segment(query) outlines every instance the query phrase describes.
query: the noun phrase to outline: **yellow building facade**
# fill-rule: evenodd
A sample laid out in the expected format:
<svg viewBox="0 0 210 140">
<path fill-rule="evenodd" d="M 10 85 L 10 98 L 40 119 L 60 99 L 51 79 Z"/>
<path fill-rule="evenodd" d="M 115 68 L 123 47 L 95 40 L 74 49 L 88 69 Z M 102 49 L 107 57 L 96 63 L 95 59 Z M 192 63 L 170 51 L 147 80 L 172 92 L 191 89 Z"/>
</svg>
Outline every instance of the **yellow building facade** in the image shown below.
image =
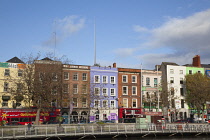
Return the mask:
<svg viewBox="0 0 210 140">
<path fill-rule="evenodd" d="M 25 65 L 21 60 L 16 57 L 14 57 L 6 62 L 0 63 L 0 108 L 19 108 L 24 107 L 24 103 L 22 102 L 17 102 L 14 97 L 15 94 L 14 93 L 20 89 L 20 84 L 19 84 L 23 75 L 23 72 Z"/>
</svg>

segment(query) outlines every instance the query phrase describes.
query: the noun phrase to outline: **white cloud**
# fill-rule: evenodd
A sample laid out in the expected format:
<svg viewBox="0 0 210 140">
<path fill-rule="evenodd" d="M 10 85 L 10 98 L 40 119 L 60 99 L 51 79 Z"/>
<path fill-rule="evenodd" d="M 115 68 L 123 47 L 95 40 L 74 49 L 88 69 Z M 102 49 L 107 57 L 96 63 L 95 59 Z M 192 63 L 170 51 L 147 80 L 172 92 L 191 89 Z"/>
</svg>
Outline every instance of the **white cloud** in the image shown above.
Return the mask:
<svg viewBox="0 0 210 140">
<path fill-rule="evenodd" d="M 81 30 L 84 26 L 85 24 L 85 20 L 84 18 L 80 18 L 77 16 L 68 16 L 66 17 L 58 20 L 58 31 L 62 32 L 60 33 L 66 36 L 72 35 L 72 34 L 77 32 Z"/>
<path fill-rule="evenodd" d="M 114 51 L 119 57 L 127 57 L 132 55 L 137 49 L 138 48 L 119 48 Z"/>
<path fill-rule="evenodd" d="M 184 18 L 168 18 L 166 22 L 161 25 L 161 26 L 154 29 L 148 29 L 138 25 L 134 26 L 134 31 L 141 33 L 139 34 L 145 33 L 149 33 L 148 39 L 139 45 L 139 49 L 135 48 L 118 49 L 116 52 L 121 55 L 127 56 L 133 56 L 137 53 L 141 55 L 136 56 L 137 60 L 141 60 L 147 68 L 154 68 L 154 66 L 163 62 L 172 62 L 176 63 L 180 65 L 192 63 L 192 58 L 197 54 L 201 56 L 201 63 L 209 63 L 210 57 L 209 52 L 210 54 L 210 8 L 208 10 L 196 13 L 188 17 Z M 142 46 L 144 46 L 144 53 L 142 53 Z"/>
<path fill-rule="evenodd" d="M 145 32 L 150 31 L 146 28 L 138 25 L 134 25 L 133 28 L 134 31 L 137 32 Z"/>
<path fill-rule="evenodd" d="M 75 16 L 67 16 L 62 19 L 57 19 L 55 24 L 54 24 L 56 32 L 54 30 L 50 38 L 47 40 L 43 42 L 43 46 L 54 46 L 55 42 L 55 32 L 56 34 L 56 43 L 59 43 L 69 37 L 75 33 L 80 32 L 78 31 L 82 30 L 85 25 L 85 19 L 74 15 Z"/>
</svg>

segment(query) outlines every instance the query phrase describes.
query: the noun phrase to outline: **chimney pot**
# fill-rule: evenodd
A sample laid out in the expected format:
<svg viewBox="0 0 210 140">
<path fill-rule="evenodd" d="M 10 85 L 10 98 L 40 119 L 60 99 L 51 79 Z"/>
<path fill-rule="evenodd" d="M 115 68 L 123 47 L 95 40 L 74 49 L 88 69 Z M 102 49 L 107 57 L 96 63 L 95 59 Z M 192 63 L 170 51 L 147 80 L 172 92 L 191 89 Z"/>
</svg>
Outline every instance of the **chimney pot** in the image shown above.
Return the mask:
<svg viewBox="0 0 210 140">
<path fill-rule="evenodd" d="M 193 57 L 193 61 L 192 65 L 195 67 L 201 67 L 200 56 L 199 55 L 195 55 L 197 56 Z"/>
<path fill-rule="evenodd" d="M 116 63 L 113 63 L 113 68 L 116 68 Z"/>
</svg>

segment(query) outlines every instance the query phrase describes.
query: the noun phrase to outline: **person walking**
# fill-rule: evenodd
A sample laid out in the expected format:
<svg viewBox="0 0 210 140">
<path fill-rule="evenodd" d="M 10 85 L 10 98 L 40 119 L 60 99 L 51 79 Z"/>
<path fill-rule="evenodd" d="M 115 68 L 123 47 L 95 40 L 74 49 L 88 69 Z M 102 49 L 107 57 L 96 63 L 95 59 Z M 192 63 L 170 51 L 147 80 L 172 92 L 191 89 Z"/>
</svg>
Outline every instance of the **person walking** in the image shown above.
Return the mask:
<svg viewBox="0 0 210 140">
<path fill-rule="evenodd" d="M 28 126 L 28 131 L 29 133 L 32 126 L 31 123 L 28 123 L 27 128 Z"/>
</svg>

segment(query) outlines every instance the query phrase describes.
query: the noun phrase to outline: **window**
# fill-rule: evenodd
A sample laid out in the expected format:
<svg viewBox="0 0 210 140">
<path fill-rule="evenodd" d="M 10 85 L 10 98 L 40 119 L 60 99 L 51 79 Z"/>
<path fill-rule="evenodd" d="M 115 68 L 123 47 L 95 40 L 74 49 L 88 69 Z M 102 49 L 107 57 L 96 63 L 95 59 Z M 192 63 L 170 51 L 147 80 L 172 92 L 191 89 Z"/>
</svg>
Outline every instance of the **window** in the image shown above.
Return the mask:
<svg viewBox="0 0 210 140">
<path fill-rule="evenodd" d="M 23 87 L 23 84 L 21 83 L 17 83 L 17 93 L 20 93 Z"/>
<path fill-rule="evenodd" d="M 183 70 L 180 70 L 180 74 L 183 74 Z"/>
<path fill-rule="evenodd" d="M 2 104 L 2 106 L 8 106 L 8 101 L 3 101 Z"/>
<path fill-rule="evenodd" d="M 183 96 L 184 96 L 184 89 L 182 88 L 180 88 L 180 95 Z"/>
<path fill-rule="evenodd" d="M 69 80 L 69 73 L 68 72 L 64 72 L 64 80 Z"/>
<path fill-rule="evenodd" d="M 181 108 L 184 108 L 184 99 L 181 99 Z"/>
<path fill-rule="evenodd" d="M 87 102 L 86 98 L 82 98 L 82 106 L 83 108 L 87 107 Z"/>
<path fill-rule="evenodd" d="M 87 81 L 87 73 L 83 73 L 82 75 L 82 79 L 83 81 Z"/>
<path fill-rule="evenodd" d="M 154 87 L 158 87 L 157 86 L 158 83 L 157 78 L 154 78 Z"/>
<path fill-rule="evenodd" d="M 111 84 L 115 84 L 115 76 L 111 76 L 110 78 L 110 82 Z"/>
<path fill-rule="evenodd" d="M 94 107 L 96 108 L 100 107 L 100 101 L 99 100 L 95 100 L 94 103 Z"/>
<path fill-rule="evenodd" d="M 128 87 L 127 86 L 123 86 L 122 89 L 123 94 L 122 92 L 123 95 L 128 95 Z"/>
<path fill-rule="evenodd" d="M 69 91 L 69 84 L 64 84 L 64 88 L 63 91 L 64 93 L 68 93 Z"/>
<path fill-rule="evenodd" d="M 170 83 L 174 83 L 174 77 L 170 77 Z"/>
<path fill-rule="evenodd" d="M 115 100 L 110 100 L 110 106 L 111 108 L 115 108 Z"/>
<path fill-rule="evenodd" d="M 192 74 L 192 70 L 189 70 L 189 74 Z"/>
<path fill-rule="evenodd" d="M 174 74 L 174 70 L 172 69 L 170 69 L 170 74 Z"/>
<path fill-rule="evenodd" d="M 137 87 L 136 86 L 132 86 L 132 95 L 137 95 Z"/>
<path fill-rule="evenodd" d="M 123 83 L 127 83 L 127 75 L 122 75 L 122 81 Z"/>
<path fill-rule="evenodd" d="M 102 107 L 106 108 L 107 106 L 108 108 L 108 101 L 107 100 L 103 100 L 102 105 Z"/>
<path fill-rule="evenodd" d="M 56 95 L 57 93 L 57 87 L 55 85 L 52 89 L 51 94 Z"/>
<path fill-rule="evenodd" d="M 78 99 L 77 98 L 73 98 L 73 106 L 74 108 L 78 107 Z"/>
<path fill-rule="evenodd" d="M 132 106 L 133 108 L 137 108 L 137 99 L 132 99 Z"/>
<path fill-rule="evenodd" d="M 10 76 L 10 70 L 9 69 L 5 69 L 4 77 L 5 76 Z"/>
<path fill-rule="evenodd" d="M 115 88 L 110 88 L 110 96 L 115 96 Z"/>
<path fill-rule="evenodd" d="M 82 94 L 87 94 L 87 85 L 82 85 Z"/>
<path fill-rule="evenodd" d="M 103 83 L 108 83 L 108 77 L 107 76 L 104 76 L 102 77 Z"/>
<path fill-rule="evenodd" d="M 52 73 L 52 79 L 53 81 L 57 81 L 58 78 L 57 73 Z"/>
<path fill-rule="evenodd" d="M 21 77 L 22 77 L 23 71 L 19 69 L 18 72 L 18 76 Z"/>
<path fill-rule="evenodd" d="M 137 76 L 136 75 L 132 75 L 132 83 L 137 83 Z"/>
<path fill-rule="evenodd" d="M 95 95 L 99 95 L 99 92 L 101 90 L 97 87 L 94 88 L 94 93 Z"/>
<path fill-rule="evenodd" d="M 107 92 L 107 88 L 103 88 L 102 90 L 103 94 L 103 96 L 108 96 Z"/>
<path fill-rule="evenodd" d="M 100 83 L 100 79 L 98 75 L 95 75 L 94 78 L 94 83 Z"/>
<path fill-rule="evenodd" d="M 73 73 L 73 80 L 76 81 L 78 80 L 78 73 Z"/>
<path fill-rule="evenodd" d="M 55 98 L 53 101 L 52 99 L 51 105 L 52 107 L 56 107 L 57 101 Z"/>
<path fill-rule="evenodd" d="M 183 78 L 180 78 L 180 84 L 183 84 L 184 82 Z"/>
<path fill-rule="evenodd" d="M 4 83 L 4 92 L 8 92 L 9 90 L 9 83 L 5 82 Z"/>
<path fill-rule="evenodd" d="M 171 87 L 171 95 L 174 95 L 174 89 L 175 88 Z"/>
<path fill-rule="evenodd" d="M 172 98 L 171 103 L 172 108 L 175 108 L 175 100 L 173 99 Z"/>
<path fill-rule="evenodd" d="M 67 102 L 63 102 L 63 106 L 64 108 L 68 108 L 68 103 Z"/>
<path fill-rule="evenodd" d="M 148 76 L 146 79 L 146 85 L 149 86 L 150 84 L 150 78 Z"/>
<path fill-rule="evenodd" d="M 39 73 L 39 80 L 42 81 L 44 80 L 44 73 Z"/>
<path fill-rule="evenodd" d="M 128 99 L 127 98 L 123 98 L 123 107 L 126 108 L 128 107 Z"/>
<path fill-rule="evenodd" d="M 78 92 L 78 85 L 77 84 L 73 84 L 73 94 L 77 94 Z"/>
</svg>

